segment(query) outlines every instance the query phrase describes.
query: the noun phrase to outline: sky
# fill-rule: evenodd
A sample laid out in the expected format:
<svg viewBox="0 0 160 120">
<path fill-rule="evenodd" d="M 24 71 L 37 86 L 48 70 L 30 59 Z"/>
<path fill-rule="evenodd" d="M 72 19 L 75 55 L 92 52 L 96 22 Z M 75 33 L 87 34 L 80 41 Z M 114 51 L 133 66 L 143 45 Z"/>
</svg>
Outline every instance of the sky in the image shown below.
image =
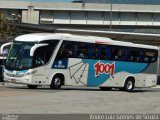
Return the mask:
<svg viewBox="0 0 160 120">
<path fill-rule="evenodd" d="M 16 0 L 19 1 L 33 1 L 36 2 L 34 1 L 41 2 L 71 2 L 73 0 Z"/>
</svg>

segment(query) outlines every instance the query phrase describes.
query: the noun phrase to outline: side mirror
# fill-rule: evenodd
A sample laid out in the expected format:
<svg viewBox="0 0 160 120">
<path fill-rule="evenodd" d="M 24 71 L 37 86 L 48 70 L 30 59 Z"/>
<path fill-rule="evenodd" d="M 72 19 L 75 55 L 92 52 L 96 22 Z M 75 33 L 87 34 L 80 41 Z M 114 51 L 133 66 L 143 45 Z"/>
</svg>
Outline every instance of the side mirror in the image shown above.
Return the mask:
<svg viewBox="0 0 160 120">
<path fill-rule="evenodd" d="M 7 48 L 3 50 L 3 55 L 6 56 L 8 54 L 9 50 L 8 48 Z"/>
<path fill-rule="evenodd" d="M 31 48 L 30 52 L 30 56 L 34 56 L 33 55 L 36 49 L 43 46 L 47 46 L 49 44 L 45 43 L 47 44 L 36 44 Z"/>
<path fill-rule="evenodd" d="M 6 49 L 3 48 L 13 44 L 12 42 L 8 42 L 10 43 L 6 43 L 1 46 L 0 50 L 0 54 L 4 54 L 3 55 L 7 53 Z"/>
</svg>

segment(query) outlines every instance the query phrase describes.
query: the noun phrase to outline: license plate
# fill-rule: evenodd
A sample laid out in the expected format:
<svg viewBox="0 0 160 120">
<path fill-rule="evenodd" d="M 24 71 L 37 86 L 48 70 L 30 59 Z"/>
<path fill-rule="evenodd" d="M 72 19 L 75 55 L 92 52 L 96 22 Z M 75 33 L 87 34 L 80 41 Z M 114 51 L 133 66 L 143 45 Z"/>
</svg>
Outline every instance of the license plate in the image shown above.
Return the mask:
<svg viewBox="0 0 160 120">
<path fill-rule="evenodd" d="M 15 79 L 11 79 L 11 82 L 14 83 L 17 81 Z"/>
</svg>

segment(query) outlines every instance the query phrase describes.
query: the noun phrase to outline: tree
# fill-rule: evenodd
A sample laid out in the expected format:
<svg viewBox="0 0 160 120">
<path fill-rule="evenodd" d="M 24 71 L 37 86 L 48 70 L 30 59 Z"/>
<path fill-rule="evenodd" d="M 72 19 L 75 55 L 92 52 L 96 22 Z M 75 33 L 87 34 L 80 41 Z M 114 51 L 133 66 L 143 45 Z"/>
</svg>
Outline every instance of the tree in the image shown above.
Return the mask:
<svg viewBox="0 0 160 120">
<path fill-rule="evenodd" d="M 4 30 L 5 26 L 4 21 L 5 21 L 4 19 L 4 15 L 0 13 L 0 36 L 3 37 L 4 36 L 5 28 Z"/>
<path fill-rule="evenodd" d="M 6 19 L 4 15 L 5 14 L 0 13 L 0 37 L 5 37 L 5 38 L 9 36 L 14 36 L 18 34 L 19 33 L 18 29 L 11 25 L 10 24 L 9 20 Z"/>
</svg>

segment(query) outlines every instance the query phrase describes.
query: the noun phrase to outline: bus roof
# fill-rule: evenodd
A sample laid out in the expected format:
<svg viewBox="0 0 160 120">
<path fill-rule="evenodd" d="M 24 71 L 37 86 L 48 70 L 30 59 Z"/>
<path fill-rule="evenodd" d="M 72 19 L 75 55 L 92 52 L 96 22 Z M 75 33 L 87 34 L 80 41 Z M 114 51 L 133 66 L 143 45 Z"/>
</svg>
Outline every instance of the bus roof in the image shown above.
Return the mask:
<svg viewBox="0 0 160 120">
<path fill-rule="evenodd" d="M 62 39 L 63 36 L 63 39 L 70 41 L 73 41 L 88 42 L 100 44 L 116 45 L 123 46 L 135 47 L 142 48 L 155 49 L 159 50 L 159 48 L 155 46 L 139 44 L 135 44 L 131 42 L 126 42 L 111 40 L 110 38 L 104 37 L 89 36 L 81 35 L 77 35 L 62 33 L 30 33 L 32 34 L 27 34 L 19 36 L 15 38 L 15 41 L 32 42 L 39 42 L 47 40 Z"/>
</svg>

